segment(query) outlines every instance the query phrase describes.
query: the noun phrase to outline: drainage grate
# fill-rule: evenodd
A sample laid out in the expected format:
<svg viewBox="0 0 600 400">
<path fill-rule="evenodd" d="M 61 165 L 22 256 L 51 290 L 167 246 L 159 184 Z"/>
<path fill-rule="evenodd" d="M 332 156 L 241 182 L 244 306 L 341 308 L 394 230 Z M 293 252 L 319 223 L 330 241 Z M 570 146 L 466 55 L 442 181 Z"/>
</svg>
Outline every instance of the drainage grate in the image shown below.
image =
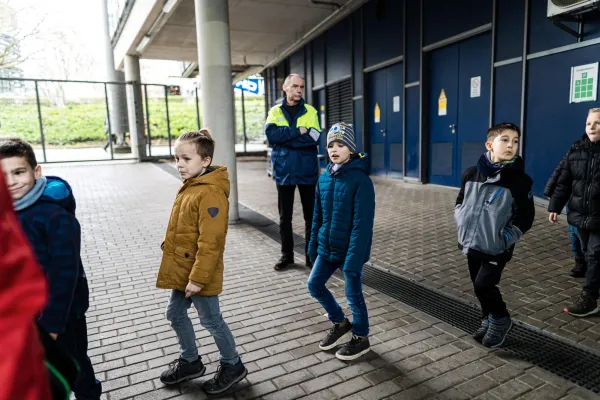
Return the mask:
<svg viewBox="0 0 600 400">
<path fill-rule="evenodd" d="M 561 338 L 517 322 L 507 338 L 503 349 L 530 363 L 553 373 L 580 386 L 600 394 L 600 356 L 578 345 L 568 342 Z M 363 279 L 364 284 L 468 333 L 472 332 L 478 327 L 480 311 L 477 307 L 459 300 L 410 280 L 389 273 L 370 265 L 365 265 Z M 276 223 L 251 209 L 240 205 L 240 216 L 243 221 L 274 240 L 280 242 L 279 229 Z M 304 255 L 304 238 L 294 233 L 295 251 Z M 179 179 L 177 171 L 169 164 L 155 164 L 160 168 Z"/>
<path fill-rule="evenodd" d="M 517 356 L 521 359 L 553 373 L 589 390 L 600 393 L 600 356 L 580 346 L 568 342 L 558 337 L 525 325 L 516 323 L 503 346 L 504 350 Z M 407 279 L 389 273 L 370 265 L 365 265 L 363 279 L 364 284 L 470 334 L 479 326 L 480 309 L 476 307 Z M 241 220 L 280 243 L 279 228 L 275 222 L 246 207 L 240 206 Z M 304 238 L 294 233 L 295 251 L 304 255 Z"/>
</svg>

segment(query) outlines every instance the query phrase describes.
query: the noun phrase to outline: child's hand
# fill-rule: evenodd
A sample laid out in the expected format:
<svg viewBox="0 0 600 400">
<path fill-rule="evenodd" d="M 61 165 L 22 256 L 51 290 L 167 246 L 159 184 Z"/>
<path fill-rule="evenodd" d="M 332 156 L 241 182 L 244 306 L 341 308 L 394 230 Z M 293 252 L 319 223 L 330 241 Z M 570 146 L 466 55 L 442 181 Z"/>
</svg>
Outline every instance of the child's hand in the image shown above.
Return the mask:
<svg viewBox="0 0 600 400">
<path fill-rule="evenodd" d="M 552 224 L 556 224 L 558 221 L 558 214 L 553 212 L 549 214 L 549 222 Z"/>
<path fill-rule="evenodd" d="M 189 282 L 186 288 L 185 293 L 185 297 L 188 298 L 200 292 L 202 288 L 195 285 L 191 282 Z"/>
</svg>

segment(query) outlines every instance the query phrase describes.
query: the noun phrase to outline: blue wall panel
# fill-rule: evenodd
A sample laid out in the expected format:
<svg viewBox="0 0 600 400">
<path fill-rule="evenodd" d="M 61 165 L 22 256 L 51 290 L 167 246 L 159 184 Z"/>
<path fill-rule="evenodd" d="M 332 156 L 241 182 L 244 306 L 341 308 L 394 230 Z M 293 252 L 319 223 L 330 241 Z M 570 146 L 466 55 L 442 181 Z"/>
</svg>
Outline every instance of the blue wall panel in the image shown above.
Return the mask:
<svg viewBox="0 0 600 400">
<path fill-rule="evenodd" d="M 551 21 L 547 19 L 547 0 L 530 0 L 530 19 L 529 42 L 529 53 L 534 53 L 574 43 L 576 43 L 576 38 L 568 33 L 557 27 Z M 577 31 L 577 24 L 573 23 L 564 23 L 568 26 Z"/>
<path fill-rule="evenodd" d="M 496 61 L 501 61 L 522 56 L 523 47 L 525 4 L 523 0 L 502 0 L 497 3 L 496 38 L 496 53 L 495 57 Z"/>
<path fill-rule="evenodd" d="M 521 91 L 521 77 L 522 63 L 516 63 L 496 68 L 495 71 L 494 99 L 494 123 L 510 122 L 520 125 Z"/>
<path fill-rule="evenodd" d="M 304 48 L 302 48 L 293 53 L 289 58 L 289 63 L 290 73 L 298 74 L 302 76 L 306 75 L 305 74 L 304 55 Z"/>
<path fill-rule="evenodd" d="M 363 99 L 358 99 L 353 101 L 353 120 L 356 144 L 358 151 L 365 152 L 369 151 L 364 146 L 364 141 L 363 120 L 364 122 L 363 113 Z"/>
<path fill-rule="evenodd" d="M 526 169 L 534 181 L 534 195 L 543 196 L 543 188 L 552 171 L 573 142 L 585 134 L 585 122 L 589 108 L 600 107 L 600 101 L 575 104 L 569 104 L 571 66 L 592 63 L 597 61 L 600 53 L 600 46 L 596 45 L 573 51 L 540 58 L 529 61 L 528 76 L 527 116 L 525 135 L 525 152 Z"/>
<path fill-rule="evenodd" d="M 350 76 L 352 72 L 351 21 L 349 17 L 342 21 L 326 32 L 326 56 L 327 82 L 332 82 Z"/>
<path fill-rule="evenodd" d="M 365 41 L 365 68 L 402 55 L 403 53 L 402 45 L 403 41 L 403 0 L 373 0 L 364 5 Z"/>
<path fill-rule="evenodd" d="M 361 32 L 362 24 L 362 11 L 360 10 L 353 14 L 352 28 L 353 40 L 353 92 L 354 96 L 361 95 L 363 94 L 363 81 L 364 79 L 362 61 L 363 56 Z"/>
<path fill-rule="evenodd" d="M 315 39 L 312 43 L 312 48 L 313 70 L 313 87 L 317 87 L 325 84 L 325 36 L 323 35 Z"/>
<path fill-rule="evenodd" d="M 406 41 L 406 57 L 405 61 L 406 69 L 406 75 L 407 83 L 418 81 L 420 78 L 421 47 L 420 42 L 420 2 L 414 1 L 408 1 L 406 5 L 407 10 L 406 27 L 407 40 Z"/>
<path fill-rule="evenodd" d="M 419 103 L 420 87 L 415 87 L 407 88 L 405 93 L 406 121 L 406 138 L 405 149 L 406 167 L 405 176 L 414 178 L 418 178 L 419 174 Z"/>
<path fill-rule="evenodd" d="M 491 22 L 492 20 L 492 0 L 455 0 L 451 1 L 443 0 L 423 0 L 424 20 L 424 46 L 431 44 Z"/>
</svg>

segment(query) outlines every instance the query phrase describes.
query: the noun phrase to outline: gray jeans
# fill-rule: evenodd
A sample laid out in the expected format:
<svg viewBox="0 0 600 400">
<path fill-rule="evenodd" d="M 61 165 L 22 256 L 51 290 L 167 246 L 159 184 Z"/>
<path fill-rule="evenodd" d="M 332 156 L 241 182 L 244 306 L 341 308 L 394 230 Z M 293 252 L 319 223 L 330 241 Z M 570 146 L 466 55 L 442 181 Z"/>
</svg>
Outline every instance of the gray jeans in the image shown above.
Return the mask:
<svg viewBox="0 0 600 400">
<path fill-rule="evenodd" d="M 235 340 L 228 326 L 223 319 L 220 310 L 218 296 L 204 296 L 196 295 L 186 299 L 184 291 L 173 290 L 167 307 L 166 316 L 177 336 L 180 344 L 180 357 L 188 362 L 192 362 L 198 359 L 198 353 L 196 343 L 196 337 L 192 323 L 188 315 L 187 311 L 193 303 L 199 314 L 201 325 L 210 332 L 219 350 L 222 363 L 234 365 L 238 363 L 240 359 L 236 349 Z"/>
</svg>

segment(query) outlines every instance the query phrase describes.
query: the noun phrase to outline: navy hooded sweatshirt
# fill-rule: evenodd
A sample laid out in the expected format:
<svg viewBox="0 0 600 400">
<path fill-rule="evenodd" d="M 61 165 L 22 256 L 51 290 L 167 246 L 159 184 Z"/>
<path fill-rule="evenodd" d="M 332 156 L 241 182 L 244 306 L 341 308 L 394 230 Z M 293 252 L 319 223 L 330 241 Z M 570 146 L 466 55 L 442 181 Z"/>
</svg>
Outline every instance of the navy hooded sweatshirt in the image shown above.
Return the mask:
<svg viewBox="0 0 600 400">
<path fill-rule="evenodd" d="M 89 306 L 89 289 L 80 256 L 81 240 L 81 232 L 80 225 L 75 215 L 76 204 L 70 185 L 60 178 L 49 176 L 38 180 L 35 187 L 22 199 L 15 204 L 22 227 L 48 280 L 49 290 L 49 301 L 38 320 L 39 324 L 49 332 L 59 334 L 64 333 L 70 321 L 84 316 Z"/>
</svg>

